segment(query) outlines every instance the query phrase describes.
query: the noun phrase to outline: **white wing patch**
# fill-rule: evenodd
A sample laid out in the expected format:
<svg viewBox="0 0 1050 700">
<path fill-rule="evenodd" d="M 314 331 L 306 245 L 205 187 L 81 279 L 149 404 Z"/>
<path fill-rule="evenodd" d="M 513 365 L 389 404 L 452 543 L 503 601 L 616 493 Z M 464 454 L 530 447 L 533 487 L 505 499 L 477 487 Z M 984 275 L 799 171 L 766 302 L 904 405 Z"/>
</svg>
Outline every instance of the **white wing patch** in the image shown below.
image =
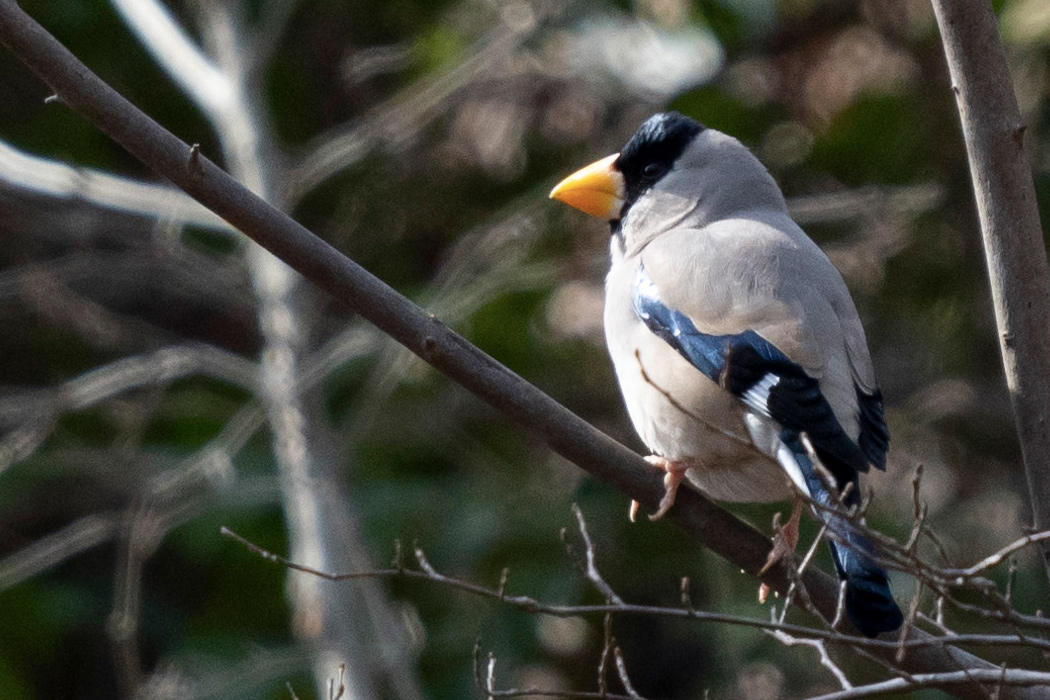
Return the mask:
<svg viewBox="0 0 1050 700">
<path fill-rule="evenodd" d="M 781 442 L 778 441 L 776 456 L 777 460 L 801 492 L 813 498 L 813 496 L 804 477 L 796 457 L 788 447 Z"/>
<path fill-rule="evenodd" d="M 779 426 L 770 419 L 763 418 L 753 413 L 747 413 L 744 417 L 745 423 L 749 431 L 753 443 L 758 449 L 776 460 L 801 492 L 807 495 L 811 495 L 801 468 L 796 457 L 786 445 L 779 438 Z"/>
<path fill-rule="evenodd" d="M 780 378 L 777 374 L 767 373 L 743 394 L 743 401 L 752 409 L 766 417 L 772 417 L 768 407 L 769 396 L 772 389 L 778 385 Z"/>
</svg>

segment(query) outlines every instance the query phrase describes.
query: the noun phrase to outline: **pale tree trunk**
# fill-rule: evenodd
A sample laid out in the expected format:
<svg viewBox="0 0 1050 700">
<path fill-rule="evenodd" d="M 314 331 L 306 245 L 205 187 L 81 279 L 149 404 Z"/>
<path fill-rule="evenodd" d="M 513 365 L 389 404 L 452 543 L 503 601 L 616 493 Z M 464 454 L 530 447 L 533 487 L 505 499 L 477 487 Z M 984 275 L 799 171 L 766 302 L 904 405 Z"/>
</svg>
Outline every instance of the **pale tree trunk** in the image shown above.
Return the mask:
<svg viewBox="0 0 1050 700">
<path fill-rule="evenodd" d="M 329 435 L 312 422 L 318 412 L 308 404 L 320 400 L 318 391 L 304 395 L 299 384 L 301 340 L 309 330 L 302 327 L 298 296 L 299 276 L 282 261 L 255 243 L 245 241 L 245 258 L 255 294 L 261 342 L 259 394 L 266 409 L 281 491 L 285 525 L 292 559 L 323 570 L 366 570 L 371 568 L 340 471 L 347 462 L 340 460 Z M 198 15 L 207 52 L 190 38 L 158 0 L 110 0 L 127 24 L 170 77 L 207 117 L 217 135 L 229 172 L 261 199 L 272 202 L 280 189 L 264 106 L 255 97 L 260 91 L 248 64 L 251 57 L 244 40 L 246 33 L 233 3 L 200 3 Z M 420 698 L 397 619 L 375 581 L 333 583 L 289 571 L 287 596 L 295 635 L 310 648 L 318 696 L 323 696 L 331 678 L 342 677 L 345 700 L 371 700 L 382 697 L 384 685 L 393 685 L 404 700 Z"/>
</svg>

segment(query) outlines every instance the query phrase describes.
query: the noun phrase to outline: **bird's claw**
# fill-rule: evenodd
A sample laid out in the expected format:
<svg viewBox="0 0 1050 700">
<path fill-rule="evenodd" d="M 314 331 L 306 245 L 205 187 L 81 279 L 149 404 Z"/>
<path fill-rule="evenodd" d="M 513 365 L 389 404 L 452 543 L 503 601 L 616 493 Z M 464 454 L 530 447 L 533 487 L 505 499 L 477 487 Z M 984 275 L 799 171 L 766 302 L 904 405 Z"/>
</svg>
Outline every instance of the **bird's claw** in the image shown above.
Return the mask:
<svg viewBox="0 0 1050 700">
<path fill-rule="evenodd" d="M 765 563 L 759 571 L 757 576 L 762 576 L 774 565 L 786 557 L 794 554 L 799 538 L 799 521 L 803 503 L 800 499 L 796 499 L 792 514 L 787 524 L 780 526 L 780 512 L 774 515 L 773 525 L 774 533 L 772 538 L 773 546 L 768 555 Z M 759 587 L 758 599 L 760 604 L 765 604 L 771 588 L 763 582 Z"/>
<path fill-rule="evenodd" d="M 655 521 L 661 519 L 671 508 L 674 504 L 678 488 L 684 479 L 687 471 L 693 465 L 688 461 L 677 461 L 654 455 L 650 455 L 645 458 L 648 463 L 664 472 L 664 485 L 665 491 L 656 511 L 648 516 L 650 520 Z M 629 512 L 630 521 L 634 523 L 641 506 L 638 501 L 632 500 Z"/>
</svg>

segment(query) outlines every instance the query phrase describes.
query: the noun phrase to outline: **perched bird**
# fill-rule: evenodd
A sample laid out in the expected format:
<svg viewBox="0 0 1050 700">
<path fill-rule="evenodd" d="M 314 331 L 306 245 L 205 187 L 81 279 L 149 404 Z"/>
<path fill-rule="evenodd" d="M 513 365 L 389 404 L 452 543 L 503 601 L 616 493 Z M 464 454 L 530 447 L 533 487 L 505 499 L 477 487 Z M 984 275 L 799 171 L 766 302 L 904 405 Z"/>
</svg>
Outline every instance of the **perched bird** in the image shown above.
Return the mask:
<svg viewBox="0 0 1050 700">
<path fill-rule="evenodd" d="M 571 175 L 554 188 L 551 197 L 611 223 L 611 265 L 606 282 L 604 321 L 607 344 L 631 421 L 652 454 L 647 460 L 665 472 L 666 494 L 655 517 L 661 517 L 673 504 L 676 490 L 683 478 L 713 499 L 736 502 L 766 502 L 788 499 L 793 486 L 823 507 L 817 513 L 835 535 L 830 545 L 839 577 L 846 582 L 845 609 L 854 626 L 867 637 L 899 628 L 903 617 L 890 591 L 886 573 L 874 560 L 874 545 L 840 512 L 860 502 L 859 473 L 885 468 L 888 438 L 882 402 L 858 313 L 841 276 L 826 256 L 790 217 L 781 190 L 759 160 L 736 139 L 670 111 L 653 116 L 643 124 L 620 151 Z M 793 550 L 798 539 L 799 501 L 785 533 Z"/>
</svg>

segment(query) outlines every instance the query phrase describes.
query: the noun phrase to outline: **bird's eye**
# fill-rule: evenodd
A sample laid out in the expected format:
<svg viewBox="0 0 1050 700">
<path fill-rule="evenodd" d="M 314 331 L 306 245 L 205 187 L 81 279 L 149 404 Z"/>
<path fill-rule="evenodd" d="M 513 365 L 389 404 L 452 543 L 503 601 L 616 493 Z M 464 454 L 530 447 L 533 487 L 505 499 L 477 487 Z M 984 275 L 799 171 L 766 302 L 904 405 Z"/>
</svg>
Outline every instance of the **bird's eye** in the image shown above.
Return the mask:
<svg viewBox="0 0 1050 700">
<path fill-rule="evenodd" d="M 649 179 L 654 179 L 663 175 L 667 169 L 664 164 L 657 162 L 650 162 L 643 167 L 642 172 L 643 176 Z"/>
</svg>

